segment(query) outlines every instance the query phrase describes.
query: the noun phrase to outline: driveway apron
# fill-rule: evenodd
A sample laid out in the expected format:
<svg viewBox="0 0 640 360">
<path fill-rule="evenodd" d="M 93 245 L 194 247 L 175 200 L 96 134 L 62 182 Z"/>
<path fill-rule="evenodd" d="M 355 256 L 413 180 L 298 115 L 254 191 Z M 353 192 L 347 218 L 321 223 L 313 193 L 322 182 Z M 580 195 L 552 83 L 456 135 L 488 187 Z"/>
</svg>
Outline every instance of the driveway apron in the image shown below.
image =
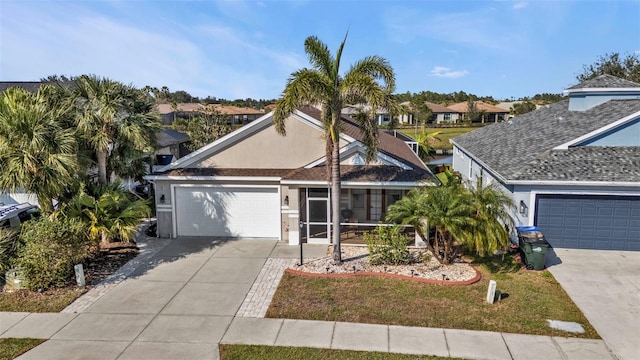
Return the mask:
<svg viewBox="0 0 640 360">
<path fill-rule="evenodd" d="M 613 352 L 622 360 L 631 360 L 640 359 L 640 252 L 566 249 L 557 248 L 547 258 L 547 265 L 549 270 L 588 319 Z"/>
<path fill-rule="evenodd" d="M 50 340 L 23 355 L 19 359 L 130 359 L 156 359 L 181 357 L 214 359 L 218 358 L 217 346 L 269 255 L 277 244 L 274 240 L 220 240 L 200 238 L 179 238 L 173 240 L 146 261 L 138 266 L 129 277 L 107 292 L 53 335 Z"/>
</svg>

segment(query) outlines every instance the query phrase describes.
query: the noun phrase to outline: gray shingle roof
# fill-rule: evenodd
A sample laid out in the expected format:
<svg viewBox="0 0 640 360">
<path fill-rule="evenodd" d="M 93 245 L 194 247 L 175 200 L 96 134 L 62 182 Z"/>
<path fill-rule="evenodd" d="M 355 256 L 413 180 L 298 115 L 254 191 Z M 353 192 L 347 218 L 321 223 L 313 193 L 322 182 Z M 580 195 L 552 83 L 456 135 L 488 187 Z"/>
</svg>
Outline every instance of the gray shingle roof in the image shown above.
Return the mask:
<svg viewBox="0 0 640 360">
<path fill-rule="evenodd" d="M 640 182 L 640 147 L 605 147 L 584 146 L 570 148 L 566 150 L 553 150 L 528 164 L 515 175 L 515 180 L 528 180 L 593 181 Z"/>
<path fill-rule="evenodd" d="M 509 121 L 488 126 L 455 138 L 451 141 L 507 180 L 565 180 L 588 181 L 597 177 L 602 181 L 621 181 L 620 178 L 640 180 L 637 175 L 640 171 L 640 163 L 637 159 L 638 149 L 626 150 L 617 154 L 631 155 L 636 154 L 635 160 L 629 163 L 622 164 L 620 159 L 615 160 L 611 157 L 618 148 L 608 149 L 599 147 L 576 149 L 569 151 L 552 149 L 586 134 L 601 128 L 629 115 L 640 111 L 640 99 L 632 100 L 613 100 L 584 111 L 568 111 L 568 100 L 556 103 L 514 118 Z M 584 164 L 591 163 L 601 165 L 608 161 L 625 166 L 625 170 L 612 164 L 609 172 L 591 174 L 594 168 Z M 544 165 L 546 170 L 536 170 L 536 166 Z"/>
<path fill-rule="evenodd" d="M 640 88 L 640 84 L 613 76 L 612 75 L 604 74 L 578 84 L 571 87 L 567 88 L 567 90 L 573 90 L 587 88 Z"/>
<path fill-rule="evenodd" d="M 164 128 L 157 134 L 157 145 L 160 147 L 164 147 L 189 141 L 190 138 L 189 135 L 170 128 Z"/>
</svg>

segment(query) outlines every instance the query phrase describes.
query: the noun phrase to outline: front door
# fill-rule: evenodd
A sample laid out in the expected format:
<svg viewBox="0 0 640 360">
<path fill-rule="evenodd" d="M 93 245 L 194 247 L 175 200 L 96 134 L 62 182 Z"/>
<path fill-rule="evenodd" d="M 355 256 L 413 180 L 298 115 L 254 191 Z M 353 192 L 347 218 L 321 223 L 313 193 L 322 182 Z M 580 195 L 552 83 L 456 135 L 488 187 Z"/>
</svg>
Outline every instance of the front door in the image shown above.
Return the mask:
<svg viewBox="0 0 640 360">
<path fill-rule="evenodd" d="M 308 243 L 329 243 L 330 235 L 330 199 L 328 189 L 317 189 L 311 188 L 307 190 L 307 212 L 306 216 L 307 240 Z"/>
</svg>

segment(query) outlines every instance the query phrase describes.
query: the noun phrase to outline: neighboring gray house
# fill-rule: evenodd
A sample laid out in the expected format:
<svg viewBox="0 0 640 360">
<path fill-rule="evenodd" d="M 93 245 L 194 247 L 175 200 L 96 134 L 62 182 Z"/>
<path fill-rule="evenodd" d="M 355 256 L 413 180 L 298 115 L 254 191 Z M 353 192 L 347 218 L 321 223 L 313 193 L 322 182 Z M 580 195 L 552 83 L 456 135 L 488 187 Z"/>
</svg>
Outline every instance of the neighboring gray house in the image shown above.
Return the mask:
<svg viewBox="0 0 640 360">
<path fill-rule="evenodd" d="M 496 183 L 513 198 L 516 205 L 513 215 L 517 225 L 537 225 L 553 246 L 570 248 L 640 250 L 640 84 L 607 75 L 603 75 L 566 89 L 570 99 L 552 104 L 504 122 L 481 128 L 451 140 L 454 146 L 453 168 L 469 181 L 482 176 L 484 183 Z"/>
</svg>

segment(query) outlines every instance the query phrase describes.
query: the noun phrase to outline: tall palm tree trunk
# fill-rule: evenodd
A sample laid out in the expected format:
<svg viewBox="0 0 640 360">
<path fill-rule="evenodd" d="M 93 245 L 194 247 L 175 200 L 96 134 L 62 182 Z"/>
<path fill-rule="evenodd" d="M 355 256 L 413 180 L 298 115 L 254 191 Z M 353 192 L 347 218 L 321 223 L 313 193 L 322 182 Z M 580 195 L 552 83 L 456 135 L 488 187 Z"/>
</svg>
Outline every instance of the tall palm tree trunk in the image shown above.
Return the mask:
<svg viewBox="0 0 640 360">
<path fill-rule="evenodd" d="M 340 200 L 341 190 L 340 173 L 339 138 L 332 142 L 332 158 L 331 169 L 332 173 L 331 180 L 332 181 L 331 188 L 332 227 L 333 253 L 333 259 L 336 264 L 342 263 L 341 254 L 340 227 Z"/>
<path fill-rule="evenodd" d="M 98 151 L 97 153 L 98 171 L 98 179 L 100 184 L 107 184 L 107 152 L 105 151 Z"/>
</svg>

